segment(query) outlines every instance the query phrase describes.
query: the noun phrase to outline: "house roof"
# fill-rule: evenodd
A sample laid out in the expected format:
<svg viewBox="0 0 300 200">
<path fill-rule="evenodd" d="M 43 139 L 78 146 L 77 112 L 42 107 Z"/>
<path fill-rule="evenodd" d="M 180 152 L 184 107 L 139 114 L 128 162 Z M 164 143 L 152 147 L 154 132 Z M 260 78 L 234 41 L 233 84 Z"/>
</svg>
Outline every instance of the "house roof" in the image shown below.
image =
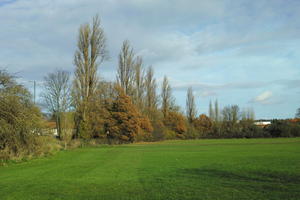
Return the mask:
<svg viewBox="0 0 300 200">
<path fill-rule="evenodd" d="M 53 121 L 47 121 L 46 123 L 46 127 L 51 129 L 55 129 L 56 127 L 56 123 Z"/>
</svg>

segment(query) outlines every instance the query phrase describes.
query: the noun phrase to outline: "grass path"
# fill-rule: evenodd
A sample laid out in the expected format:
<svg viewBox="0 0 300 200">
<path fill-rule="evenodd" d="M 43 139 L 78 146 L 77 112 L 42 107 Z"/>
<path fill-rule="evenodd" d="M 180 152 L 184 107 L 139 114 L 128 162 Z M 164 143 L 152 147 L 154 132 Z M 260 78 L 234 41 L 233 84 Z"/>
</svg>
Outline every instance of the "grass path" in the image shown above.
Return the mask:
<svg viewBox="0 0 300 200">
<path fill-rule="evenodd" d="M 279 139 L 235 139 L 213 140 L 171 141 L 167 141 L 156 143 L 145 143 L 117 146 L 106 146 L 95 148 L 85 148 L 61 152 L 52 157 L 37 159 L 26 162 L 0 167 L 0 199 L 36 199 L 40 200 L 47 199 L 158 199 L 300 199 L 300 138 L 281 138 Z"/>
</svg>

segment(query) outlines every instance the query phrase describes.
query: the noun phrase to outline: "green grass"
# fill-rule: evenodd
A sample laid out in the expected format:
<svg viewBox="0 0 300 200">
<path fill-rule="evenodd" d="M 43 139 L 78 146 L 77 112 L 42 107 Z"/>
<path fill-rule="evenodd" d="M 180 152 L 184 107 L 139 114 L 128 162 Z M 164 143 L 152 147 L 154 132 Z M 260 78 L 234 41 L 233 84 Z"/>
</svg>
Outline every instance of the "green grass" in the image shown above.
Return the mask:
<svg viewBox="0 0 300 200">
<path fill-rule="evenodd" d="M 278 139 L 241 139 L 174 141 L 168 141 L 146 144 L 136 144 L 117 146 L 104 146 L 96 148 L 85 148 L 60 152 L 52 157 L 37 159 L 26 162 L 0 167 L 0 199 L 19 199 L 23 200 L 30 199 L 36 199 L 40 200 L 47 199 L 64 199 L 68 200 L 75 199 L 107 199 L 111 200 L 118 199 L 209 199 L 300 199 L 300 138 L 280 138 Z"/>
</svg>

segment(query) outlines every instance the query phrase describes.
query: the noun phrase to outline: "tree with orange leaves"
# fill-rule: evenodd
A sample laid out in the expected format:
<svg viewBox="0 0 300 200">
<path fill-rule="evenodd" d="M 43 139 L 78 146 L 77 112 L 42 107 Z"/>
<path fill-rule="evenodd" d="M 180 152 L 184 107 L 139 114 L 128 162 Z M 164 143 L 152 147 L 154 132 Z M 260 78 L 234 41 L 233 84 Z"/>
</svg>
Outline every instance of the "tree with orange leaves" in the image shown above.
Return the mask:
<svg viewBox="0 0 300 200">
<path fill-rule="evenodd" d="M 210 132 L 211 132 L 213 125 L 212 121 L 209 117 L 204 114 L 201 114 L 199 117 L 194 120 L 194 127 L 199 131 L 200 131 L 202 135 L 206 135 Z"/>
<path fill-rule="evenodd" d="M 116 139 L 120 142 L 132 142 L 136 140 L 137 135 L 143 131 L 147 132 L 151 132 L 153 129 L 149 120 L 149 119 L 141 115 L 138 111 L 128 95 L 125 94 L 124 90 L 120 86 L 116 86 L 115 88 L 117 96 L 113 101 L 111 105 L 108 109 L 109 115 L 106 120 L 105 127 L 108 138 Z"/>
<path fill-rule="evenodd" d="M 180 113 L 178 112 L 170 111 L 166 117 L 164 119 L 164 125 L 173 131 L 177 133 L 180 138 L 180 135 L 184 133 L 185 133 L 187 129 L 185 124 L 185 120 L 184 116 Z"/>
</svg>

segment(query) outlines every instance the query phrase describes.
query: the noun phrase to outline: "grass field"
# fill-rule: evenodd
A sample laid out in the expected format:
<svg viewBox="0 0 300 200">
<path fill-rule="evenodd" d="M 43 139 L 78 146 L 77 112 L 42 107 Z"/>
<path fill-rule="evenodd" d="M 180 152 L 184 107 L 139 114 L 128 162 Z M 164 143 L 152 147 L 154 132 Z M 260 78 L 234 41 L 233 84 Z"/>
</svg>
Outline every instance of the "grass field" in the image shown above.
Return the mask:
<svg viewBox="0 0 300 200">
<path fill-rule="evenodd" d="M 278 139 L 241 139 L 174 141 L 167 141 L 156 143 L 135 144 L 118 146 L 105 146 L 94 148 L 85 148 L 60 152 L 54 156 L 6 166 L 0 167 L 0 200 L 13 199 L 36 199 L 40 200 L 47 199 L 64 199 L 68 200 L 75 199 L 107 199 L 111 200 L 118 199 L 177 199 L 181 200 L 188 199 L 300 199 L 300 138 L 280 138 Z"/>
</svg>

